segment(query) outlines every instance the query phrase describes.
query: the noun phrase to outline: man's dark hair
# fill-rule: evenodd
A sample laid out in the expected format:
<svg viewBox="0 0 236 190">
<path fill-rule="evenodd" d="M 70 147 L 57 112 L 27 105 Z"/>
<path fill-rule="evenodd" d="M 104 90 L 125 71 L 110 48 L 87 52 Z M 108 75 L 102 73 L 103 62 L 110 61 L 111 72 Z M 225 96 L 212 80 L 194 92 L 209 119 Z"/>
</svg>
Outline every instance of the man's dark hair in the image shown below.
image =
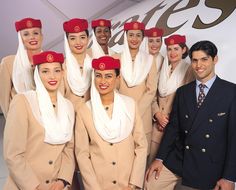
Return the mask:
<svg viewBox="0 0 236 190">
<path fill-rule="evenodd" d="M 217 54 L 218 51 L 216 46 L 215 45 L 215 44 L 210 41 L 204 40 L 206 41 L 200 41 L 196 43 L 191 47 L 189 51 L 189 56 L 191 60 L 192 58 L 192 53 L 195 51 L 200 51 L 200 50 L 206 53 L 207 55 L 212 57 L 213 60 Z"/>
</svg>

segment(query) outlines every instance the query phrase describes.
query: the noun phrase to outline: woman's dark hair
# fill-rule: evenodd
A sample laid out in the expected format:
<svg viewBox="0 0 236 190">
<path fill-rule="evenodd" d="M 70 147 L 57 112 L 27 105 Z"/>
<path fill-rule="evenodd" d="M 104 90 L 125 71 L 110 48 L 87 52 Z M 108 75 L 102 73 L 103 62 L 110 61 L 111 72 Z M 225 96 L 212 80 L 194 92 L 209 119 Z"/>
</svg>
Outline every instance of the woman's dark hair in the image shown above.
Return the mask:
<svg viewBox="0 0 236 190">
<path fill-rule="evenodd" d="M 120 75 L 120 69 L 115 69 L 116 78 L 117 77 Z"/>
<path fill-rule="evenodd" d="M 88 38 L 89 36 L 89 31 L 87 30 L 85 30 L 85 32 L 87 36 Z M 68 39 L 69 33 L 67 31 L 66 34 L 67 39 Z"/>
<path fill-rule="evenodd" d="M 212 57 L 213 60 L 217 54 L 218 51 L 216 46 L 215 45 L 215 44 L 210 41 L 204 40 L 206 41 L 200 41 L 196 43 L 191 47 L 189 51 L 189 56 L 191 60 L 192 58 L 192 53 L 195 51 L 200 51 L 200 50 L 206 53 L 207 55 Z"/>
<path fill-rule="evenodd" d="M 93 28 L 94 33 L 95 33 L 97 26 Z M 108 27 L 108 28 L 111 33 L 111 27 Z"/>
<path fill-rule="evenodd" d="M 188 46 L 184 43 L 180 43 L 179 45 L 182 49 L 186 48 L 186 50 L 184 54 L 182 55 L 182 59 L 184 59 L 188 56 L 189 50 Z"/>
</svg>

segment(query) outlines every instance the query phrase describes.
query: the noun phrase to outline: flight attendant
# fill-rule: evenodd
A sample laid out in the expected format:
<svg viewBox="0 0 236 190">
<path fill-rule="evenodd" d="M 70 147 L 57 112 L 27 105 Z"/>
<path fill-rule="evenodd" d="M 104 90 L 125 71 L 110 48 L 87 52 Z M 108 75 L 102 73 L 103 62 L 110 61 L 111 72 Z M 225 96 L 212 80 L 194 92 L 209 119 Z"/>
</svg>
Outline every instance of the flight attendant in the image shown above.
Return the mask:
<svg viewBox="0 0 236 190">
<path fill-rule="evenodd" d="M 119 79 L 120 67 L 120 61 L 109 56 L 104 56 L 97 59 L 93 59 L 92 66 L 94 68 L 93 79 L 91 89 L 91 100 L 87 102 L 81 107 L 76 108 L 77 117 L 76 115 L 75 140 L 75 150 L 76 156 L 82 176 L 85 190 L 90 190 L 94 189 L 99 190 L 109 190 L 113 189 L 120 190 L 128 190 L 141 189 L 143 185 L 143 179 L 145 170 L 147 150 L 147 143 L 141 118 L 138 112 L 138 109 L 133 99 L 124 95 L 119 94 L 115 89 L 116 87 L 116 83 Z"/>
<path fill-rule="evenodd" d="M 172 109 L 173 102 L 175 95 L 177 89 L 182 86 L 194 80 L 194 74 L 192 70 L 191 65 L 184 60 L 188 55 L 188 48 L 186 44 L 186 38 L 184 35 L 174 34 L 165 39 L 165 43 L 167 50 L 167 58 L 165 58 L 160 72 L 159 82 L 158 83 L 158 88 L 156 96 L 156 101 L 153 102 L 152 106 L 154 118 L 155 122 L 156 120 L 155 126 L 153 129 L 153 133 L 152 140 L 153 144 L 152 148 L 151 161 L 155 159 L 162 138 L 165 131 L 165 128 L 169 121 L 169 115 Z M 156 184 L 147 183 L 147 189 L 158 189 L 161 187 L 155 187 Z M 171 190 L 173 187 L 168 186 Z M 169 176 L 164 176 L 167 178 Z"/>
<path fill-rule="evenodd" d="M 146 46 L 147 51 L 148 49 L 149 54 L 153 55 L 154 57 L 155 62 L 157 70 L 157 78 L 159 79 L 160 72 L 163 62 L 164 59 L 160 51 L 162 44 L 163 39 L 162 39 L 164 31 L 162 29 L 153 27 L 155 28 L 152 28 L 145 30 Z M 156 129 L 156 123 L 157 122 L 153 123 L 153 130 L 151 139 L 150 152 L 148 159 L 148 165 L 152 162 L 156 155 L 156 137 L 155 133 Z M 157 101 L 155 97 L 153 101 Z"/>
<path fill-rule="evenodd" d="M 98 20 L 93 20 L 91 24 L 93 30 L 92 33 L 92 41 L 93 43 L 91 47 L 87 51 L 90 56 L 94 58 L 98 58 L 105 55 L 113 55 L 115 52 L 110 48 L 109 48 L 108 44 L 111 37 L 111 21 L 106 19 L 96 19 Z"/>
<path fill-rule="evenodd" d="M 16 22 L 15 23 L 15 27 L 18 34 L 18 44 L 19 42 L 18 49 L 16 55 L 11 55 L 3 58 L 1 63 L 0 72 L 0 105 L 5 118 L 6 118 L 9 108 L 10 103 L 12 99 L 17 93 L 21 93 L 34 89 L 35 85 L 33 79 L 33 63 L 32 56 L 42 51 L 42 43 L 43 37 L 41 29 L 42 25 L 40 20 L 31 18 L 25 18 L 21 20 Z"/>
<path fill-rule="evenodd" d="M 84 19 L 75 18 L 68 21 L 64 22 L 63 27 L 65 32 L 64 39 L 65 57 L 66 55 L 65 66 L 65 87 L 66 89 L 65 96 L 73 103 L 74 107 L 85 102 L 89 99 L 89 90 L 91 82 L 91 75 L 92 69 L 91 64 L 92 60 L 86 52 L 87 47 L 89 39 L 88 38 L 89 35 L 88 30 L 88 22 Z"/>
<path fill-rule="evenodd" d="M 36 90 L 32 90 L 15 96 L 11 104 L 5 126 L 3 143 L 4 147 L 4 158 L 9 171 L 9 175 L 3 190 L 55 190 L 68 189 L 72 180 L 74 169 L 74 155 L 73 151 L 74 147 L 73 138 L 74 114 L 73 106 L 70 101 L 64 98 L 58 90 L 61 81 L 63 77 L 63 73 L 62 64 L 64 60 L 63 54 L 48 51 L 33 56 L 33 62 L 35 66 L 34 77 L 36 86 Z"/>
<path fill-rule="evenodd" d="M 138 22 L 130 22 L 124 24 L 124 48 L 122 53 L 114 55 L 115 58 L 119 58 L 121 61 L 121 74 L 120 83 L 118 87 L 120 93 L 131 97 L 137 102 L 138 108 L 141 115 L 144 126 L 144 130 L 148 141 L 148 145 L 150 146 L 151 139 L 152 125 L 152 119 L 151 104 L 155 95 L 157 87 L 157 71 L 153 56 L 140 49 L 140 46 L 144 36 L 145 24 Z M 148 151 L 149 152 L 149 146 Z"/>
</svg>

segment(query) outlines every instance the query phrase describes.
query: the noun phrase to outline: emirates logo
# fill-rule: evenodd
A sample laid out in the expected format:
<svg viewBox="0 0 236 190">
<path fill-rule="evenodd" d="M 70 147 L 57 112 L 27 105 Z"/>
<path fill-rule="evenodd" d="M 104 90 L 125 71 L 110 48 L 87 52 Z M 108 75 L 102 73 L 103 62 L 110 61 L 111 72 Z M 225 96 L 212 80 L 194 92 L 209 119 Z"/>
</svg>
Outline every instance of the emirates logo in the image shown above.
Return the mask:
<svg viewBox="0 0 236 190">
<path fill-rule="evenodd" d="M 100 26 L 104 26 L 105 24 L 105 22 L 104 21 L 100 21 L 99 24 Z"/>
<path fill-rule="evenodd" d="M 54 58 L 52 54 L 48 54 L 46 58 L 47 62 L 51 63 L 52 62 L 54 61 Z"/>
<path fill-rule="evenodd" d="M 74 27 L 74 31 L 78 33 L 79 31 L 80 33 L 80 27 L 78 25 Z"/>
<path fill-rule="evenodd" d="M 29 28 L 31 28 L 33 25 L 32 21 L 28 20 L 26 23 L 26 27 Z"/>
<path fill-rule="evenodd" d="M 171 39 L 170 42 L 171 46 L 172 45 L 175 43 L 174 39 Z"/>
<path fill-rule="evenodd" d="M 134 23 L 133 25 L 133 29 L 137 30 L 139 26 L 138 27 L 138 23 Z"/>
<path fill-rule="evenodd" d="M 102 70 L 106 69 L 105 68 L 105 64 L 104 63 L 100 63 L 99 65 L 99 69 Z"/>
</svg>

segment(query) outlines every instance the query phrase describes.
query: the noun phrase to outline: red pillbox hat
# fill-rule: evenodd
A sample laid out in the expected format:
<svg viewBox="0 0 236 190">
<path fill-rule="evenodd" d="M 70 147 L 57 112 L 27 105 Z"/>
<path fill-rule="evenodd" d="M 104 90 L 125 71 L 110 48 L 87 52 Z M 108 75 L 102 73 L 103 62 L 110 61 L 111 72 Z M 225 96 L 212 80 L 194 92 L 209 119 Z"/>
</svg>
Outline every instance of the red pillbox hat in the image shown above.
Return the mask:
<svg viewBox="0 0 236 190">
<path fill-rule="evenodd" d="M 58 62 L 62 64 L 64 61 L 64 57 L 62 53 L 57 53 L 53 51 L 46 51 L 41 53 L 40 53 L 33 56 L 33 64 L 35 65 L 39 65 L 45 63 L 47 63 Z"/>
<path fill-rule="evenodd" d="M 25 18 L 23 19 L 15 22 L 15 27 L 17 32 L 24 29 L 37 27 L 38 28 L 42 28 L 42 25 L 40 20 L 31 18 Z"/>
<path fill-rule="evenodd" d="M 92 28 L 94 28 L 100 26 L 102 27 L 103 26 L 107 27 L 111 27 L 111 21 L 109 20 L 103 19 L 99 19 L 97 20 L 93 20 L 91 24 Z"/>
<path fill-rule="evenodd" d="M 93 68 L 97 70 L 107 70 L 120 69 L 120 60 L 118 59 L 114 59 L 113 57 L 109 56 L 103 56 L 97 59 L 93 59 L 92 62 L 92 68 Z"/>
<path fill-rule="evenodd" d="M 85 19 L 73 18 L 75 19 L 72 19 L 63 23 L 63 28 L 65 32 L 72 33 L 77 33 L 82 32 L 88 29 L 88 21 Z"/>
<path fill-rule="evenodd" d="M 183 35 L 184 36 L 176 34 L 174 35 L 172 35 L 165 39 L 165 43 L 167 46 L 170 45 L 184 43 L 186 42 L 186 37 Z"/>
<path fill-rule="evenodd" d="M 154 28 L 152 28 L 145 30 L 144 34 L 145 32 L 145 36 L 150 37 L 162 37 L 164 33 L 163 29 L 152 27 Z"/>
<path fill-rule="evenodd" d="M 130 30 L 145 30 L 145 27 L 144 23 L 139 22 L 135 21 L 136 22 L 132 22 L 126 23 L 124 25 L 124 29 L 125 31 Z"/>
</svg>

